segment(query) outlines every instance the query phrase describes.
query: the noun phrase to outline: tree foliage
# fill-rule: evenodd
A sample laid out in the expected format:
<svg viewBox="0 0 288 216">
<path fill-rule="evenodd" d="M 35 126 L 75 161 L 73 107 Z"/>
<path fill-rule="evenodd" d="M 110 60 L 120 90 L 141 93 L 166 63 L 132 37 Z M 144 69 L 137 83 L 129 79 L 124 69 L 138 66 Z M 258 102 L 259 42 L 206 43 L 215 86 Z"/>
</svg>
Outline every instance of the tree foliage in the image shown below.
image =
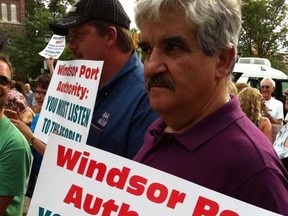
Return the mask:
<svg viewBox="0 0 288 216">
<path fill-rule="evenodd" d="M 274 62 L 277 62 L 277 58 L 275 61 L 275 55 L 277 55 L 281 49 L 288 46 L 287 37 L 288 30 L 287 23 L 287 4 L 285 4 L 285 0 L 243 0 L 242 13 L 242 29 L 240 34 L 238 52 L 243 56 L 253 56 L 266 58 L 270 59 Z"/>
<path fill-rule="evenodd" d="M 45 40 L 45 36 L 48 35 L 52 36 L 53 32 L 49 28 L 49 23 L 61 16 L 66 15 L 66 8 L 69 3 L 67 0 L 53 0 L 50 2 L 36 1 L 32 0 L 28 0 L 26 3 L 26 16 L 23 24 L 23 28 L 17 30 L 13 27 L 7 30 L 8 37 L 11 39 L 11 43 L 6 46 L 3 51 L 6 55 L 10 56 L 10 58 L 15 69 L 15 74 L 14 78 L 26 82 L 30 78 L 34 79 L 40 75 L 44 67 L 44 58 L 38 54 L 40 52 L 46 47 L 47 43 Z M 70 54 L 66 50 L 64 56 L 70 59 Z"/>
<path fill-rule="evenodd" d="M 280 61 L 278 53 L 280 49 L 284 47 L 288 47 L 287 35 L 288 31 L 287 9 L 287 5 L 284 0 L 243 0 L 242 13 L 243 20 L 241 33 L 240 34 L 238 51 L 241 56 L 254 56 L 268 58 L 271 62 L 273 67 L 288 73 L 288 67 Z M 6 30 L 12 43 L 6 46 L 3 52 L 9 56 L 15 68 L 15 75 L 27 80 L 30 76 L 33 80 L 40 74 L 43 67 L 44 58 L 37 54 L 46 47 L 45 36 L 48 34 L 52 36 L 53 34 L 49 28 L 48 23 L 56 19 L 65 15 L 69 4 L 73 4 L 75 0 L 26 0 L 26 17 L 24 21 L 22 30 L 17 30 L 13 28 Z M 66 48 L 60 59 L 72 59 L 71 53 Z M 137 29 L 132 29 L 131 33 L 133 36 Z"/>
</svg>

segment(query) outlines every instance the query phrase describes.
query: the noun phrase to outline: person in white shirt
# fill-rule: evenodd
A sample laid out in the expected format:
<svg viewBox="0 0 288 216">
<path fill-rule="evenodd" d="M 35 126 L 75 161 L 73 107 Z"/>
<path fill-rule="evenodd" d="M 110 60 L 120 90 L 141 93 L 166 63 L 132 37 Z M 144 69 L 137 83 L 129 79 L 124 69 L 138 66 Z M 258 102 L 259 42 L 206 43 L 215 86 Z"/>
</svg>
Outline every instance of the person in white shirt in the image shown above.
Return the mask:
<svg viewBox="0 0 288 216">
<path fill-rule="evenodd" d="M 272 124 L 278 124 L 282 125 L 283 123 L 284 116 L 283 109 L 283 103 L 279 100 L 275 99 L 272 95 L 272 94 L 275 90 L 275 81 L 269 77 L 265 77 L 267 78 L 263 78 L 260 84 L 261 86 L 261 93 L 263 97 L 262 106 L 262 110 L 263 116 L 265 116 L 269 119 Z"/>
</svg>

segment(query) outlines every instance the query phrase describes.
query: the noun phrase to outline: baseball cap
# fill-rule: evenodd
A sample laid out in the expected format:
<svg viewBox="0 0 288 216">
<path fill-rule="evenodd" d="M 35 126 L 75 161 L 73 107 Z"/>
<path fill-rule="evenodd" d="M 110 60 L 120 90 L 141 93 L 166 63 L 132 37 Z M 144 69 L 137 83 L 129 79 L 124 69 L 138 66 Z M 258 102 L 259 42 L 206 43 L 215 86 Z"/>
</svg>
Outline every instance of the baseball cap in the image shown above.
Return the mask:
<svg viewBox="0 0 288 216">
<path fill-rule="evenodd" d="M 68 28 L 74 27 L 79 25 L 90 20 L 100 20 L 110 22 L 114 24 L 122 26 L 129 30 L 130 28 L 130 20 L 127 14 L 124 10 L 121 4 L 118 0 L 78 0 L 70 9 L 67 16 L 60 19 L 49 24 L 50 29 L 57 35 L 68 35 Z"/>
</svg>

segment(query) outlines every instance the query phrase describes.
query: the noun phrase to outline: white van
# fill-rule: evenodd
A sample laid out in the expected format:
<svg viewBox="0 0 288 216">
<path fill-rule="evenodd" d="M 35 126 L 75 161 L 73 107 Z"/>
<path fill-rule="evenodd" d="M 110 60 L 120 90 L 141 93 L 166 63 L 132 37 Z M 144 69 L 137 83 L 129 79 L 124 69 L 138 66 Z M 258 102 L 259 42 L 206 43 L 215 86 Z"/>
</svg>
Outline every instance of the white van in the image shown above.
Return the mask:
<svg viewBox="0 0 288 216">
<path fill-rule="evenodd" d="M 233 72 L 234 78 L 234 82 L 241 82 L 248 83 L 252 80 L 256 79 L 261 81 L 264 77 L 270 77 L 276 81 L 277 80 L 288 80 L 288 76 L 286 74 L 279 70 L 272 68 L 271 65 L 270 61 L 268 59 L 260 58 L 251 58 L 245 57 L 247 58 L 239 58 L 238 62 L 235 65 Z"/>
</svg>

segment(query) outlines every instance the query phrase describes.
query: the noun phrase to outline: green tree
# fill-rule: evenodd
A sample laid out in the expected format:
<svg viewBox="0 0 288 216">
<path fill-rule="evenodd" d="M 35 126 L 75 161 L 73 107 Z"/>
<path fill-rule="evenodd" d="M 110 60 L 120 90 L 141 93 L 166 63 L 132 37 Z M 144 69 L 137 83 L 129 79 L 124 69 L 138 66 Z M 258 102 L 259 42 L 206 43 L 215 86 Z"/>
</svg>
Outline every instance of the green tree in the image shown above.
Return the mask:
<svg viewBox="0 0 288 216">
<path fill-rule="evenodd" d="M 271 60 L 276 63 L 275 56 L 281 48 L 288 46 L 287 37 L 288 30 L 287 21 L 285 24 L 285 19 L 287 19 L 287 4 L 285 4 L 285 0 L 243 0 L 242 13 L 242 29 L 240 34 L 238 51 L 241 56 L 253 56 L 267 58 Z"/>
<path fill-rule="evenodd" d="M 75 0 L 51 0 L 48 5 L 49 10 L 52 14 L 53 21 L 54 20 L 58 18 L 63 16 L 66 12 L 67 8 L 75 2 Z"/>
<path fill-rule="evenodd" d="M 48 24 L 58 17 L 65 15 L 66 11 L 66 5 L 68 1 L 64 0 L 58 1 L 58 7 L 54 6 L 48 9 L 42 1 L 38 1 L 28 0 L 26 4 L 26 17 L 23 24 L 23 28 L 17 31 L 13 28 L 7 30 L 8 37 L 11 39 L 11 43 L 6 46 L 3 51 L 8 57 L 9 55 L 15 69 L 14 78 L 26 82 L 30 78 L 34 79 L 41 74 L 41 68 L 44 68 L 44 58 L 38 54 L 40 52 L 46 47 L 47 43 L 45 40 L 45 36 L 48 35 L 52 36 L 53 32 L 49 28 Z M 61 58 L 65 57 L 70 58 L 70 54 L 66 49 L 62 57 L 61 54 Z M 56 4 L 53 0 L 49 4 Z"/>
</svg>

